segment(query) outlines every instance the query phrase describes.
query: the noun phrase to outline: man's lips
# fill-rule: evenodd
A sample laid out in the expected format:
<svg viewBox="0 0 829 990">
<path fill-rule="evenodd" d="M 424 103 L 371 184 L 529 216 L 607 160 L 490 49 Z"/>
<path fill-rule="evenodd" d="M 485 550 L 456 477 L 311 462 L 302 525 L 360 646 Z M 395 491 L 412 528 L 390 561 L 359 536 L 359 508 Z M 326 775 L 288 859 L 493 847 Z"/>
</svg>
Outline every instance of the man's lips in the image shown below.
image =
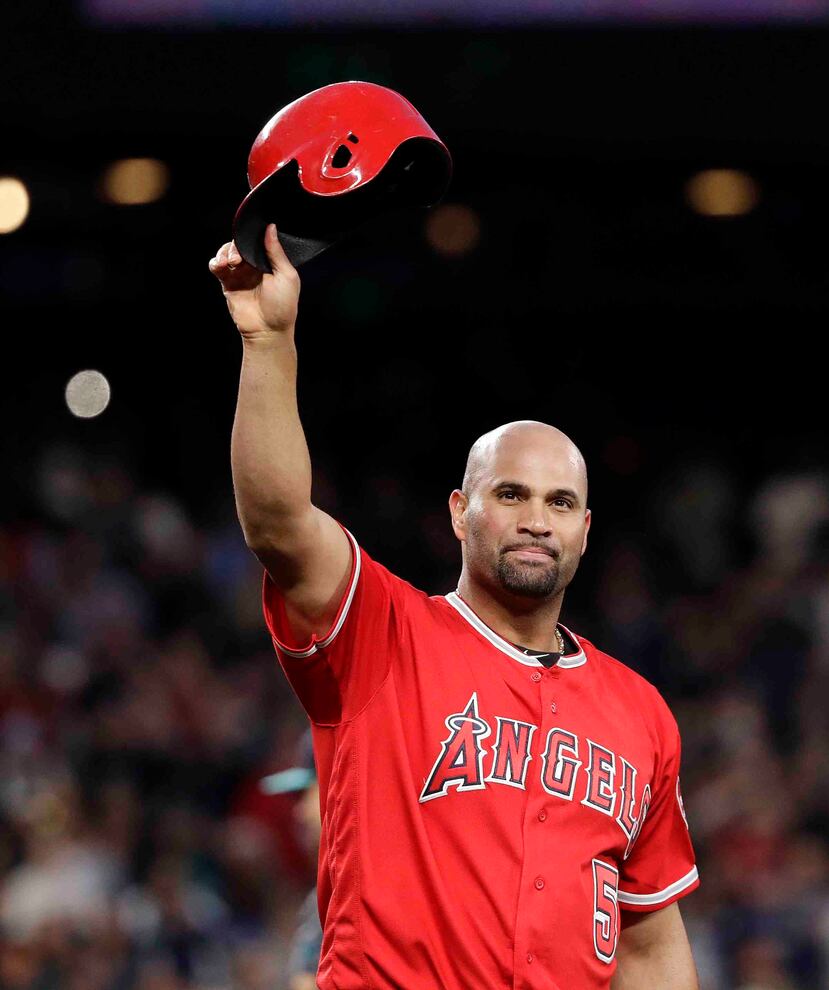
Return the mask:
<svg viewBox="0 0 829 990">
<path fill-rule="evenodd" d="M 552 557 L 553 553 L 545 548 L 536 546 L 519 546 L 517 547 L 510 547 L 504 552 L 509 553 L 516 553 L 535 557 L 546 556 Z"/>
</svg>

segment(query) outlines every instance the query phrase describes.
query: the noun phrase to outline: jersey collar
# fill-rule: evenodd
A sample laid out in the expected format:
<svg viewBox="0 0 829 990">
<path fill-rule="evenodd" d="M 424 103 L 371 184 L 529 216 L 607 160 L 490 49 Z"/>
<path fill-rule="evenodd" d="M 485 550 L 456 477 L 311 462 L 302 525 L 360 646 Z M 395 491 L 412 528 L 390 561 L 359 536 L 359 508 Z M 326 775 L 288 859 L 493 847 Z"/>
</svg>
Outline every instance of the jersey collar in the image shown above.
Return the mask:
<svg viewBox="0 0 829 990">
<path fill-rule="evenodd" d="M 490 628 L 460 597 L 456 592 L 451 592 L 445 596 L 448 603 L 481 635 L 503 653 L 522 664 L 528 666 L 539 667 L 543 666 L 538 659 L 525 654 Z M 573 643 L 579 644 L 579 652 L 562 656 L 555 666 L 561 668 L 568 668 L 577 667 L 586 663 L 587 657 L 577 638 L 565 627 L 559 622 L 559 627 L 565 632 Z"/>
</svg>

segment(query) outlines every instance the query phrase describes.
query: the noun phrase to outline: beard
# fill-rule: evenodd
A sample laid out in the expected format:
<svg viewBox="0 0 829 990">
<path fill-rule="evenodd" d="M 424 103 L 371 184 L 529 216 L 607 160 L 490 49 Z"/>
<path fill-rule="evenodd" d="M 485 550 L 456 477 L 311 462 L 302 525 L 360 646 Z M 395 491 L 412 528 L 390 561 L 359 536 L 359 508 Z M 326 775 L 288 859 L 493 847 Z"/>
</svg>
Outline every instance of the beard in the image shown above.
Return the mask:
<svg viewBox="0 0 829 990">
<path fill-rule="evenodd" d="M 567 584 L 560 584 L 560 570 L 558 561 L 550 557 L 546 558 L 543 564 L 537 565 L 512 560 L 505 553 L 498 558 L 496 571 L 499 582 L 503 588 L 513 594 L 531 598 L 542 599 L 552 597 Z"/>
</svg>

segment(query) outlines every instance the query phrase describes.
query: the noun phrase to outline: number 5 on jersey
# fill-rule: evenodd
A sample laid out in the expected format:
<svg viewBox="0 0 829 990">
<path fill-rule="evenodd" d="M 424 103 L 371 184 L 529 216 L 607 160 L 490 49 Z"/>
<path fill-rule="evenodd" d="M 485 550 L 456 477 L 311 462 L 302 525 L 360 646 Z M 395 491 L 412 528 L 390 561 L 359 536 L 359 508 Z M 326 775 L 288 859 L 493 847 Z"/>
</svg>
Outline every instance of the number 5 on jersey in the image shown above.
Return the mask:
<svg viewBox="0 0 829 990">
<path fill-rule="evenodd" d="M 619 926 L 618 895 L 618 885 L 619 873 L 615 867 L 598 859 L 592 859 L 594 890 L 593 940 L 596 954 L 600 961 L 608 964 L 613 961 L 617 946 Z"/>
</svg>

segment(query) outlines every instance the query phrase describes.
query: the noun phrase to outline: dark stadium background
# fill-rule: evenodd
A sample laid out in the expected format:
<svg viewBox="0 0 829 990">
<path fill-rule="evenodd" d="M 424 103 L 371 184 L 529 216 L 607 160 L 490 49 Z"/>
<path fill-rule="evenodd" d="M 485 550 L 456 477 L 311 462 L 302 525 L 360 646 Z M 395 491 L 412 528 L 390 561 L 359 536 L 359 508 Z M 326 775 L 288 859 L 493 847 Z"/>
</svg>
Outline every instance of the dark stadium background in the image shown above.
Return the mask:
<svg viewBox="0 0 829 990">
<path fill-rule="evenodd" d="M 277 108 L 320 85 L 355 78 L 391 86 L 413 102 L 451 149 L 456 169 L 444 202 L 470 207 L 480 222 L 480 238 L 469 252 L 449 257 L 430 246 L 421 214 L 394 218 L 354 236 L 300 269 L 300 405 L 320 483 L 317 496 L 386 564 L 430 593 L 451 591 L 460 559 L 444 509 L 470 444 L 481 433 L 512 418 L 545 419 L 570 433 L 588 457 L 594 518 L 590 549 L 565 604 L 564 621 L 651 678 L 669 699 L 684 731 L 686 806 L 700 859 L 702 889 L 683 903 L 705 990 L 814 990 L 829 985 L 829 780 L 826 775 L 829 575 L 825 332 L 829 303 L 826 91 L 829 39 L 824 23 L 591 25 L 477 29 L 442 23 L 408 29 L 133 28 L 97 26 L 68 4 L 37 1 L 3 12 L 0 69 L 3 115 L 0 172 L 25 180 L 33 203 L 25 226 L 0 239 L 3 351 L 0 600 L 3 658 L 0 697 L 0 762 L 17 785 L 0 798 L 0 988 L 279 988 L 293 913 L 313 874 L 292 831 L 289 799 L 253 799 L 257 774 L 289 765 L 302 722 L 255 615 L 238 616 L 210 583 L 204 548 L 237 543 L 228 452 L 241 349 L 207 262 L 230 233 L 252 139 Z M 148 896 L 152 863 L 175 861 L 178 880 L 201 865 L 201 881 L 223 904 L 223 934 L 199 930 L 176 940 L 161 922 L 148 942 L 124 928 L 117 940 L 63 918 L 50 937 L 16 931 L 3 912 L 3 888 L 31 862 L 29 794 L 67 804 L 66 843 L 86 841 L 98 821 L 99 784 L 122 783 L 121 810 L 138 817 L 111 897 Z M 155 658 L 187 641 L 201 657 L 178 684 L 249 685 L 255 732 L 220 751 L 173 736 L 161 755 L 107 739 L 105 722 L 130 704 L 130 667 L 141 662 L 127 636 L 76 632 L 70 596 L 42 555 L 105 581 L 109 568 L 136 583 L 146 601 L 140 647 Z M 743 169 L 759 184 L 758 206 L 745 216 L 712 219 L 693 212 L 684 194 L 690 176 L 707 168 Z M 171 187 L 158 203 L 123 208 L 100 201 L 100 172 L 111 160 L 150 155 L 169 164 Z M 154 561 L 135 525 L 159 499 L 198 548 L 181 560 Z M 278 849 L 253 880 L 226 849 L 245 814 L 272 822 Z M 62 395 L 68 378 L 85 367 L 101 370 L 112 384 L 111 406 L 96 420 L 75 419 Z M 83 654 L 81 681 L 56 700 L 40 670 L 56 646 Z M 22 710 L 36 723 L 39 745 L 20 758 L 11 727 Z M 229 591 L 255 612 L 255 561 Z M 174 843 L 157 829 L 173 806 L 189 825 Z M 74 503 L 49 492 L 67 475 L 86 488 Z M 218 962 L 199 948 L 218 937 L 230 946 Z M 42 763 L 63 768 L 53 790 Z M 225 559 L 245 570 L 238 544 Z"/>
</svg>

